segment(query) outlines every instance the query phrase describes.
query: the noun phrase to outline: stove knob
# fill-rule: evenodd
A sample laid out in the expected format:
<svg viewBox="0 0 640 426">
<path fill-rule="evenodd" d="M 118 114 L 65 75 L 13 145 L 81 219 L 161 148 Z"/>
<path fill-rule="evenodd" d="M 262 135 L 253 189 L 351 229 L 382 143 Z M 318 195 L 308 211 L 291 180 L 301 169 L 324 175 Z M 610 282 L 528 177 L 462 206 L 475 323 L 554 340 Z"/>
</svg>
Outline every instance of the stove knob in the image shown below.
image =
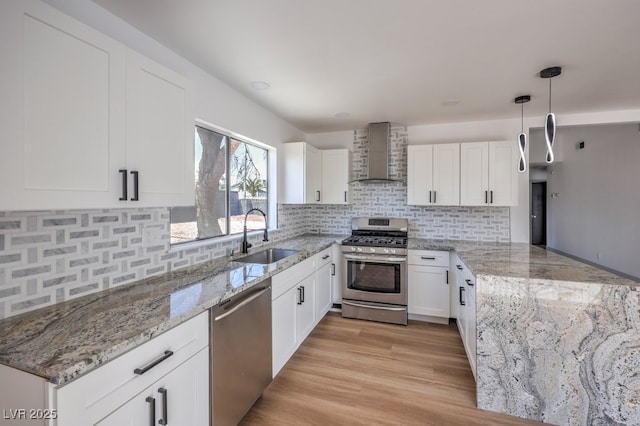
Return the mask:
<svg viewBox="0 0 640 426">
<path fill-rule="evenodd" d="M 392 249 L 390 250 L 391 254 L 396 254 L 396 250 L 394 249 Z"/>
<path fill-rule="evenodd" d="M 383 250 L 385 254 L 389 254 L 390 252 L 390 250 L 386 248 Z M 394 252 L 396 251 L 394 250 L 393 250 Z"/>
<path fill-rule="evenodd" d="M 350 248 L 352 252 L 355 251 L 356 251 L 356 247 L 352 246 Z"/>
<path fill-rule="evenodd" d="M 370 253 L 375 253 L 376 251 L 376 249 L 372 247 L 370 247 L 369 250 Z"/>
<path fill-rule="evenodd" d="M 362 252 L 362 248 L 359 247 L 357 248 L 356 249 L 357 252 Z"/>
</svg>

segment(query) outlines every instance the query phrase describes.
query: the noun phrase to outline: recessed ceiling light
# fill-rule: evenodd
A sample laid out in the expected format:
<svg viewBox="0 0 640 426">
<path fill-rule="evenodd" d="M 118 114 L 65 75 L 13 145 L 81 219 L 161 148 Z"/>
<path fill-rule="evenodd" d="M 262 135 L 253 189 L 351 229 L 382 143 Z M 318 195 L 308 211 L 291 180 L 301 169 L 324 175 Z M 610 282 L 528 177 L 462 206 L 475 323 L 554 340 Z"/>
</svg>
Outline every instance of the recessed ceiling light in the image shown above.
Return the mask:
<svg viewBox="0 0 640 426">
<path fill-rule="evenodd" d="M 266 90 L 270 88 L 270 84 L 266 82 L 262 81 L 254 81 L 250 83 L 251 87 L 256 90 Z"/>
<path fill-rule="evenodd" d="M 443 106 L 454 106 L 459 104 L 461 100 L 457 99 L 449 99 L 444 101 L 440 104 Z"/>
<path fill-rule="evenodd" d="M 350 116 L 350 113 L 346 112 L 341 112 L 334 114 L 334 117 L 339 118 L 346 118 Z"/>
</svg>

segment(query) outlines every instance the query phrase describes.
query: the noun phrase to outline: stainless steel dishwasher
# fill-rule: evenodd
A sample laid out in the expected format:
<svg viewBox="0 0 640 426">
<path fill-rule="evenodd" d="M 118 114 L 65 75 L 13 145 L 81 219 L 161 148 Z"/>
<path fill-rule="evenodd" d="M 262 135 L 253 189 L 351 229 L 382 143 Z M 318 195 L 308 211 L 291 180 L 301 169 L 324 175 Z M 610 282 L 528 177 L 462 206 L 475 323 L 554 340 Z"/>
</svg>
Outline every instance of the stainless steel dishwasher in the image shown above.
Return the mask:
<svg viewBox="0 0 640 426">
<path fill-rule="evenodd" d="M 212 376 L 211 384 L 212 400 L 212 419 L 215 426 L 237 425 L 270 383 L 272 379 L 271 280 L 270 278 L 252 288 L 221 303 L 212 309 L 211 322 L 212 343 L 211 348 Z"/>
</svg>

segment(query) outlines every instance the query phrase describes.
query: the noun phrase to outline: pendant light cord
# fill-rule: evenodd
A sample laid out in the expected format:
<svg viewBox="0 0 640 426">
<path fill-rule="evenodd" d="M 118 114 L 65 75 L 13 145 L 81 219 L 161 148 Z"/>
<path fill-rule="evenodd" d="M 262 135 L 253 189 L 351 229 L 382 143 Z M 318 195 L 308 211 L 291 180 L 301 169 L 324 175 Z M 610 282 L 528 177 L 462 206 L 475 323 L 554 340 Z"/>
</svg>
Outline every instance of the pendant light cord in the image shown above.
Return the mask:
<svg viewBox="0 0 640 426">
<path fill-rule="evenodd" d="M 524 103 L 521 103 L 521 133 L 524 133 L 523 128 L 524 130 L 523 121 L 523 111 Z"/>
<path fill-rule="evenodd" d="M 549 113 L 551 113 L 551 82 L 552 78 L 549 78 Z"/>
</svg>

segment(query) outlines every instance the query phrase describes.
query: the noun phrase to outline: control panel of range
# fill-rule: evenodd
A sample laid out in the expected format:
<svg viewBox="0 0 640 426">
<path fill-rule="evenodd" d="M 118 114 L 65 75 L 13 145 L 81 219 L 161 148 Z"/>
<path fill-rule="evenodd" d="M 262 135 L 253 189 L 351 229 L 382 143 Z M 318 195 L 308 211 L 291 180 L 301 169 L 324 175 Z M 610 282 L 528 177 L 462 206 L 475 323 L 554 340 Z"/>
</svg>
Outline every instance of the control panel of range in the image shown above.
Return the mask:
<svg viewBox="0 0 640 426">
<path fill-rule="evenodd" d="M 347 253 L 377 254 L 396 255 L 407 255 L 407 249 L 401 248 L 370 247 L 354 246 L 346 246 L 342 245 L 342 252 Z"/>
</svg>

